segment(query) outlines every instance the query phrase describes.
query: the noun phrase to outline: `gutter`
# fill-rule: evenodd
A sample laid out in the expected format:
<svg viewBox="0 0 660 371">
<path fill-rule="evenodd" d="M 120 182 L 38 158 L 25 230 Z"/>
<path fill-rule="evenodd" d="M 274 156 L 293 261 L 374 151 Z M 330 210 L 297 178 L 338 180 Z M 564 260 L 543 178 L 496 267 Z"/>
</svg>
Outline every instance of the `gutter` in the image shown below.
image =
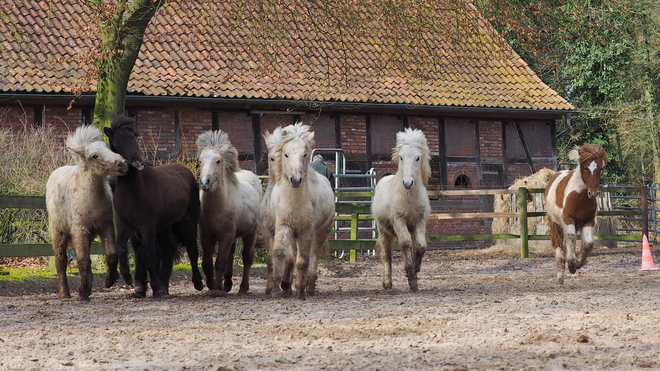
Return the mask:
<svg viewBox="0 0 660 371">
<path fill-rule="evenodd" d="M 563 131 L 556 135 L 556 140 L 558 140 L 572 131 L 571 119 L 572 115 L 576 112 L 569 112 L 571 113 L 566 113 L 564 117 L 565 119 L 565 128 Z"/>
<path fill-rule="evenodd" d="M 165 107 L 170 108 L 194 106 L 198 108 L 215 109 L 254 109 L 258 106 L 270 109 L 279 109 L 287 113 L 291 111 L 307 111 L 311 110 L 332 111 L 351 111 L 355 112 L 376 111 L 381 112 L 386 111 L 395 112 L 401 114 L 404 110 L 412 113 L 439 114 L 462 116 L 475 116 L 506 117 L 519 116 L 532 118 L 542 116 L 558 119 L 562 117 L 566 118 L 567 130 L 559 134 L 558 138 L 570 132 L 570 117 L 579 111 L 564 110 L 499 108 L 456 106 L 437 106 L 396 103 L 365 103 L 302 101 L 279 99 L 214 98 L 196 97 L 126 95 L 126 107 Z M 58 104 L 68 104 L 75 99 L 77 104 L 86 105 L 94 105 L 95 95 L 91 94 L 82 95 L 78 98 L 70 94 L 64 95 L 58 94 L 0 93 L 0 105 L 20 102 L 24 104 L 43 104 L 47 102 Z"/>
</svg>

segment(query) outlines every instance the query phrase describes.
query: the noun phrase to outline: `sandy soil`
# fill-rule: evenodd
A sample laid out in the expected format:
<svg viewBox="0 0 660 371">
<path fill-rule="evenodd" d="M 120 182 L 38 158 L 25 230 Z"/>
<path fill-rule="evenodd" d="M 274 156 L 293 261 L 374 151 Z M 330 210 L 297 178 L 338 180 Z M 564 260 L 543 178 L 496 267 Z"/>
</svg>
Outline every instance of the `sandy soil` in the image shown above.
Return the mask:
<svg viewBox="0 0 660 371">
<path fill-rule="evenodd" d="M 213 298 L 196 291 L 185 277 L 178 277 L 172 285 L 172 297 L 160 300 L 128 298 L 128 288 L 115 287 L 107 290 L 96 287 L 90 303 L 57 299 L 54 287 L 0 286 L 0 369 L 11 370 L 320 370 L 391 370 L 414 369 L 454 370 L 600 370 L 604 369 L 635 370 L 660 368 L 660 319 L 659 302 L 660 272 L 640 271 L 639 252 L 599 251 L 579 273 L 568 277 L 564 286 L 554 284 L 555 268 L 550 255 L 523 260 L 513 256 L 483 256 L 462 252 L 430 251 L 424 259 L 420 276 L 420 292 L 409 294 L 400 259 L 395 266 L 394 290 L 387 292 L 381 289 L 380 264 L 373 259 L 357 263 L 330 262 L 322 264 L 318 295 L 305 301 L 266 298 L 264 269 L 257 269 L 249 294 Z"/>
</svg>

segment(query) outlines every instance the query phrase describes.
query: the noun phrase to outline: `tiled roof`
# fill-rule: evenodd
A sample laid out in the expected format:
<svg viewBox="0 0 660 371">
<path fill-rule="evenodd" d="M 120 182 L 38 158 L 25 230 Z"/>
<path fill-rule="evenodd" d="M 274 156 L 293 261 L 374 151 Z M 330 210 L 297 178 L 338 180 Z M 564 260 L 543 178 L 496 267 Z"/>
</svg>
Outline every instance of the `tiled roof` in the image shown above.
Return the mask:
<svg viewBox="0 0 660 371">
<path fill-rule="evenodd" d="M 252 28 L 244 16 L 252 11 L 243 9 L 239 13 L 224 1 L 202 6 L 194 2 L 170 2 L 159 10 L 146 32 L 144 43 L 129 82 L 129 95 L 274 99 L 329 102 L 388 103 L 415 105 L 546 110 L 574 110 L 573 106 L 542 82 L 521 58 L 513 52 L 469 3 L 460 10 L 476 23 L 455 31 L 455 21 L 433 23 L 447 28 L 439 32 L 455 37 L 443 37 L 419 27 L 413 30 L 415 37 L 404 38 L 405 32 L 394 32 L 378 14 L 365 18 L 364 27 L 338 29 L 330 26 L 331 20 L 301 23 L 297 16 L 303 12 L 301 2 L 272 15 L 292 26 L 264 32 L 267 23 Z M 98 44 L 98 32 L 88 31 L 94 23 L 84 2 L 73 0 L 5 0 L 4 10 L 10 21 L 0 21 L 0 92 L 51 93 L 69 92 L 71 87 L 81 83 L 89 68 L 77 55 L 84 55 L 86 50 Z M 396 44 L 413 46 L 399 48 Z M 441 18 L 444 14 L 431 14 Z"/>
</svg>

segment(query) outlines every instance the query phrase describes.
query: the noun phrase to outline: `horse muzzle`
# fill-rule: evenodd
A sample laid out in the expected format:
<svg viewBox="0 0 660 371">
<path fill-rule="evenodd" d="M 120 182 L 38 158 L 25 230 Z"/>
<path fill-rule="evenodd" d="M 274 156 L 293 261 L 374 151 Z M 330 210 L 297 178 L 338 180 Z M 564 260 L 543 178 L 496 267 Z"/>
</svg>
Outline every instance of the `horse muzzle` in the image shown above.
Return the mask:
<svg viewBox="0 0 660 371">
<path fill-rule="evenodd" d="M 299 176 L 292 176 L 290 179 L 291 186 L 294 188 L 299 188 L 302 183 L 303 178 Z"/>
<path fill-rule="evenodd" d="M 117 171 L 119 174 L 117 175 L 125 175 L 127 174 L 129 170 L 129 166 L 128 162 L 124 159 L 116 164 Z"/>
<path fill-rule="evenodd" d="M 598 196 L 599 191 L 598 193 L 598 191 L 592 192 L 593 191 L 588 191 L 588 198 L 591 199 L 596 199 Z"/>
<path fill-rule="evenodd" d="M 412 188 L 414 184 L 414 179 L 410 178 L 405 178 L 402 183 L 406 190 L 407 188 L 408 190 Z"/>
<path fill-rule="evenodd" d="M 200 187 L 203 191 L 209 191 L 211 188 L 211 183 L 210 179 L 200 179 L 199 183 Z"/>
<path fill-rule="evenodd" d="M 131 160 L 130 163 L 130 165 L 137 169 L 139 171 L 143 170 L 145 166 L 145 164 L 140 160 Z"/>
</svg>

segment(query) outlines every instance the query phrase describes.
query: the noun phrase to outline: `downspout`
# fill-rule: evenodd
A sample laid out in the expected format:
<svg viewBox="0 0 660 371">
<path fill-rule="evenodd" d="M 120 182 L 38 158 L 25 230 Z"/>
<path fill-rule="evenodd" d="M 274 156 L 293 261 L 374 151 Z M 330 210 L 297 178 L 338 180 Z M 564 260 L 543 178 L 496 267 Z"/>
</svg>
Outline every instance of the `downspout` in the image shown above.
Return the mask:
<svg viewBox="0 0 660 371">
<path fill-rule="evenodd" d="M 573 114 L 574 113 L 566 113 L 564 117 L 565 117 L 565 129 L 560 133 L 556 135 L 556 140 L 558 140 L 572 131 L 571 118 Z"/>
</svg>

